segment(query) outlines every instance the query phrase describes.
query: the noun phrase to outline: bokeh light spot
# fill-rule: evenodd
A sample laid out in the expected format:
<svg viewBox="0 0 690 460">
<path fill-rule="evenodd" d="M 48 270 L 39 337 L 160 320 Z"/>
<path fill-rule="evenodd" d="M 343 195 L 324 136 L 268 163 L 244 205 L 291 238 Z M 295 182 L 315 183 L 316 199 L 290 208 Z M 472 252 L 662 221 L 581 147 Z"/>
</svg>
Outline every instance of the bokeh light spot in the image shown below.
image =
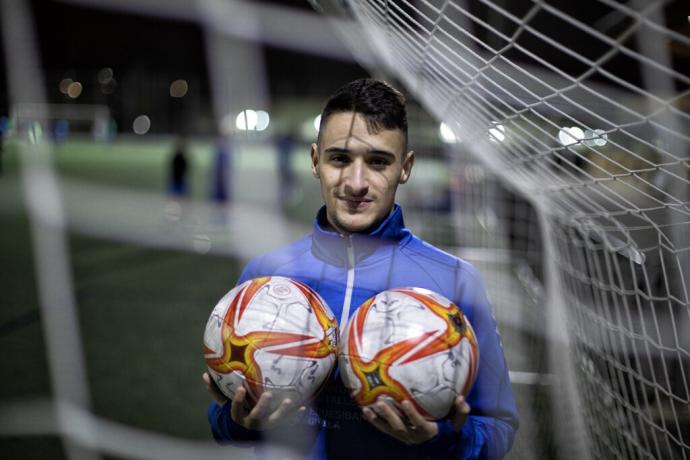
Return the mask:
<svg viewBox="0 0 690 460">
<path fill-rule="evenodd" d="M 169 91 L 171 97 L 178 98 L 182 98 L 187 94 L 188 90 L 188 84 L 186 80 L 182 79 L 177 79 L 170 84 Z"/>
<path fill-rule="evenodd" d="M 134 120 L 132 128 L 134 132 L 139 135 L 144 135 L 149 131 L 151 126 L 151 122 L 150 118 L 146 115 L 139 115 Z"/>
<path fill-rule="evenodd" d="M 257 112 L 248 108 L 247 110 L 244 110 L 237 115 L 235 122 L 237 129 L 242 130 L 255 130 L 257 125 L 258 119 Z"/>
<path fill-rule="evenodd" d="M 256 111 L 257 119 L 255 129 L 258 131 L 263 131 L 269 127 L 270 121 L 270 117 L 267 111 L 260 110 Z"/>
<path fill-rule="evenodd" d="M 98 80 L 100 84 L 104 85 L 106 84 L 112 80 L 114 75 L 113 72 L 112 68 L 108 67 L 105 67 L 100 70 L 98 74 Z"/>
<path fill-rule="evenodd" d="M 69 85 L 73 83 L 73 80 L 70 78 L 65 78 L 60 81 L 59 86 L 59 91 L 63 94 L 67 95 L 68 93 L 68 89 Z"/>
<path fill-rule="evenodd" d="M 77 81 L 73 81 L 75 82 L 70 83 L 67 88 L 67 94 L 70 98 L 74 99 L 78 98 L 81 94 L 83 88 L 81 83 Z"/>
<path fill-rule="evenodd" d="M 458 142 L 458 138 L 450 127 L 446 123 L 441 123 L 439 127 L 439 134 L 443 142 L 451 144 Z"/>
</svg>

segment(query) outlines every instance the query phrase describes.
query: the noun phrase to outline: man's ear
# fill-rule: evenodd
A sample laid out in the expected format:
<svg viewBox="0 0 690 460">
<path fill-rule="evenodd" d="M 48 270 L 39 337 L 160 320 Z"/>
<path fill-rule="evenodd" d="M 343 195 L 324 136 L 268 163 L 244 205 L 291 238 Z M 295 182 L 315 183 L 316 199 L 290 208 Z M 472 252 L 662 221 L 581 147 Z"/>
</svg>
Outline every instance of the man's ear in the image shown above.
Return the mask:
<svg viewBox="0 0 690 460">
<path fill-rule="evenodd" d="M 318 170 L 319 156 L 318 144 L 312 142 L 310 151 L 311 159 L 311 169 L 312 173 L 315 178 L 320 178 Z"/>
<path fill-rule="evenodd" d="M 403 184 L 409 180 L 411 173 L 415 160 L 415 155 L 414 151 L 408 151 L 403 162 L 403 167 L 400 176 L 399 184 Z"/>
</svg>

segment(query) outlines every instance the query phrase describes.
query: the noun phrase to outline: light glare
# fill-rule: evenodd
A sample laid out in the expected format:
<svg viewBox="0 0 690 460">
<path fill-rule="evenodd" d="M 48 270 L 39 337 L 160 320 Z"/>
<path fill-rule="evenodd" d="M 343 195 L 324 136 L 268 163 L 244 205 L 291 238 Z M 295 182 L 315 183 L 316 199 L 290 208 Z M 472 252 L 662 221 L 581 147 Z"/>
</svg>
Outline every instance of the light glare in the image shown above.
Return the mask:
<svg viewBox="0 0 690 460">
<path fill-rule="evenodd" d="M 244 110 L 237 115 L 235 122 L 237 129 L 242 130 L 255 130 L 257 126 L 258 118 L 257 112 L 248 108 L 247 110 Z"/>
<path fill-rule="evenodd" d="M 585 135 L 582 129 L 578 127 L 562 127 L 559 131 L 558 136 L 559 142 L 564 146 L 569 146 L 575 144 L 584 139 Z"/>
<path fill-rule="evenodd" d="M 498 142 L 502 142 L 506 139 L 505 132 L 505 126 L 496 122 L 493 127 L 489 129 L 489 137 L 491 141 Z"/>
<path fill-rule="evenodd" d="M 450 144 L 458 142 L 458 138 L 450 127 L 446 124 L 442 122 L 439 128 L 439 133 L 442 141 L 446 143 L 450 143 Z"/>
<path fill-rule="evenodd" d="M 270 122 L 270 118 L 269 114 L 265 111 L 261 110 L 257 111 L 256 110 L 257 120 L 255 128 L 258 131 L 264 131 L 269 126 Z"/>
<path fill-rule="evenodd" d="M 593 147 L 602 147 L 607 144 L 608 136 L 604 130 L 600 129 L 591 130 L 587 129 L 584 134 L 584 142 L 586 146 Z"/>
</svg>

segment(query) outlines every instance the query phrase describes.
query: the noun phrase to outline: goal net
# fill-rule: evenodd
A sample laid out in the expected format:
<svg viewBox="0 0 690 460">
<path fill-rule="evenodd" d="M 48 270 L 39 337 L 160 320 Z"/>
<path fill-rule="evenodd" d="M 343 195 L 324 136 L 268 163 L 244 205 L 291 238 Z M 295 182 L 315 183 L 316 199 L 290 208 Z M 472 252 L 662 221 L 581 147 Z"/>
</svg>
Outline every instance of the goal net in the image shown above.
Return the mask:
<svg viewBox="0 0 690 460">
<path fill-rule="evenodd" d="M 418 154 L 412 180 L 398 191 L 408 226 L 426 240 L 473 263 L 482 273 L 499 327 L 520 416 L 520 428 L 508 459 L 690 458 L 690 309 L 687 283 L 690 270 L 690 87 L 688 10 L 682 1 L 608 0 L 310 0 L 313 11 L 282 7 L 276 2 L 228 0 L 118 2 L 98 0 L 43 2 L 2 0 L 0 10 L 12 132 L 5 135 L 0 182 L 0 210 L 3 307 L 0 311 L 0 372 L 11 377 L 0 384 L 0 451 L 19 458 L 253 458 L 250 449 L 215 444 L 204 414 L 209 399 L 199 377 L 204 367 L 201 346 L 203 326 L 216 300 L 232 286 L 245 261 L 305 235 L 322 197 L 309 169 L 308 148 L 317 135 L 314 120 L 324 101 L 270 100 L 271 88 L 286 75 L 272 75 L 264 61 L 263 44 L 343 60 L 352 56 L 374 76 L 394 81 L 409 96 L 410 142 Z M 97 100 L 52 104 L 46 88 L 58 86 L 41 64 L 33 16 L 48 5 L 106 11 L 151 20 L 163 31 L 166 20 L 190 23 L 200 31 L 207 63 L 210 107 L 205 106 L 193 79 L 176 81 L 166 106 L 187 114 L 200 134 L 187 139 L 190 194 L 173 196 L 166 181 L 171 151 L 179 139 L 146 105 L 147 82 L 135 76 L 117 88 L 132 107 L 131 119 Z M 280 156 L 280 124 L 305 131 L 287 150 L 300 153 Z M 220 177 L 232 182 L 228 196 L 208 193 Z M 220 146 L 216 133 L 233 133 L 232 145 Z M 232 168 L 219 168 L 222 148 L 232 159 Z M 150 86 L 168 98 L 168 80 Z M 120 116 L 133 130 L 121 123 L 114 134 L 112 120 Z M 346 81 L 322 83 L 330 92 Z M 329 33 L 336 29 L 346 47 Z"/>
<path fill-rule="evenodd" d="M 476 262 L 487 273 L 499 320 L 511 310 L 530 326 L 531 345 L 548 381 L 547 398 L 520 414 L 554 436 L 541 451 L 545 456 L 612 458 L 688 458 L 690 454 L 689 374 L 690 370 L 690 308 L 687 283 L 690 272 L 690 104 L 690 79 L 681 57 L 690 52 L 687 11 L 680 2 L 592 0 L 587 2 L 468 0 L 374 0 L 365 2 L 314 1 L 315 6 L 334 20 L 345 41 L 368 62 L 373 54 L 386 73 L 399 79 L 437 118 L 444 121 L 461 141 L 454 148 L 455 173 L 466 178 L 457 194 L 460 233 L 478 247 Z M 511 279 L 496 279 L 500 263 L 511 266 Z M 532 304 L 521 301 L 527 292 L 534 294 Z"/>
</svg>

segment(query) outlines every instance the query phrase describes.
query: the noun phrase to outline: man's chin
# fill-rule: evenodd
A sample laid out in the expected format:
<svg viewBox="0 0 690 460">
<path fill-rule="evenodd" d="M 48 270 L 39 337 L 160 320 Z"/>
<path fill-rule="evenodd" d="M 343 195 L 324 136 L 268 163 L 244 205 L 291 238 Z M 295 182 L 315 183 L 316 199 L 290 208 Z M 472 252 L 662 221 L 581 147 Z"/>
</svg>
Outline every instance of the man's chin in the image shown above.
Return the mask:
<svg viewBox="0 0 690 460">
<path fill-rule="evenodd" d="M 358 219 L 342 222 L 341 220 L 341 227 L 345 232 L 350 233 L 368 233 L 373 230 L 376 225 L 375 219 Z"/>
<path fill-rule="evenodd" d="M 361 219 L 356 219 L 346 218 L 351 216 L 345 216 L 344 215 L 345 219 L 335 219 L 330 222 L 331 226 L 338 230 L 341 233 L 358 233 L 363 231 L 367 229 L 370 225 L 370 219 L 365 220 Z"/>
</svg>

